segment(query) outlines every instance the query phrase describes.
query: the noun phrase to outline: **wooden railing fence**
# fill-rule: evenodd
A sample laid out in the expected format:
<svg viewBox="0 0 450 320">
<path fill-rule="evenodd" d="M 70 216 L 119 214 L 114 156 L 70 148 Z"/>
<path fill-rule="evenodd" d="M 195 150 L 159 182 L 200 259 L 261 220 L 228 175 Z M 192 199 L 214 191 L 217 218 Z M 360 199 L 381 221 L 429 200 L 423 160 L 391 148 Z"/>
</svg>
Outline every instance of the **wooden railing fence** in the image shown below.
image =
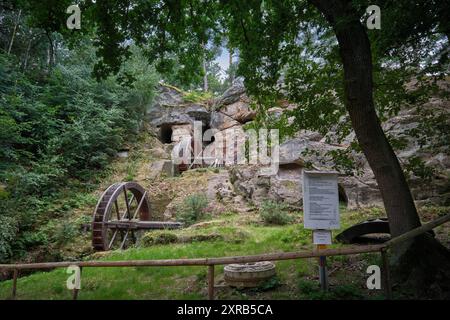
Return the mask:
<svg viewBox="0 0 450 320">
<path fill-rule="evenodd" d="M 107 261 L 95 261 L 55 262 L 23 264 L 0 264 L 0 270 L 13 270 L 13 276 L 11 298 L 15 299 L 17 295 L 17 281 L 21 270 L 64 268 L 70 266 L 77 266 L 81 268 L 118 267 L 154 267 L 187 266 L 207 266 L 208 295 L 208 299 L 214 299 L 214 277 L 216 265 L 225 265 L 235 263 L 246 263 L 262 261 L 274 261 L 313 258 L 323 256 L 335 256 L 377 252 L 381 253 L 382 263 L 383 285 L 386 298 L 391 300 L 392 296 L 390 278 L 390 274 L 387 250 L 392 246 L 411 239 L 424 233 L 438 226 L 450 221 L 450 213 L 392 239 L 382 244 L 376 245 L 352 246 L 334 249 L 310 250 L 261 254 L 256 255 L 204 258 L 177 259 L 143 260 Z M 77 299 L 78 295 L 78 289 L 73 289 L 73 299 Z"/>
</svg>

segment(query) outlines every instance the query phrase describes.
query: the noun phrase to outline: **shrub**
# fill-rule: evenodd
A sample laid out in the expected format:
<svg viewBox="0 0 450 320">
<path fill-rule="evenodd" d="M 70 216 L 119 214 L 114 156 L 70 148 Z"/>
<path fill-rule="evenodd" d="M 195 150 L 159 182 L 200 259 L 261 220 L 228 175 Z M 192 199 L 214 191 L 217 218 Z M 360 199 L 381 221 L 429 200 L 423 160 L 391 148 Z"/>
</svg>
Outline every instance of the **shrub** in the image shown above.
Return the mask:
<svg viewBox="0 0 450 320">
<path fill-rule="evenodd" d="M 336 299 L 344 300 L 357 299 L 361 299 L 364 297 L 363 296 L 360 289 L 356 286 L 351 284 L 342 284 L 344 285 L 337 286 L 333 288 L 332 292 L 331 292 Z"/>
<path fill-rule="evenodd" d="M 86 190 L 88 183 L 96 184 L 100 174 L 105 174 L 107 168 L 119 149 L 137 140 L 143 116 L 155 93 L 154 88 L 159 76 L 138 48 L 133 48 L 133 56 L 125 62 L 119 74 L 100 81 L 91 76 L 96 60 L 94 47 L 88 40 L 75 49 L 63 48 L 64 54 L 52 70 L 42 69 L 37 65 L 25 73 L 14 55 L 0 53 L 0 260 L 22 258 L 32 248 L 42 246 L 65 245 L 78 236 L 80 224 L 63 219 L 51 225 L 46 223 L 81 205 L 74 200 L 65 200 L 60 205 L 61 199 L 70 198 L 78 189 Z M 126 84 L 123 80 L 126 75 L 130 77 Z"/>
<path fill-rule="evenodd" d="M 251 291 L 259 292 L 263 292 L 273 290 L 280 286 L 281 285 L 281 281 L 276 275 L 272 277 L 261 283 L 255 288 Z"/>
<path fill-rule="evenodd" d="M 205 208 L 207 207 L 208 203 L 207 199 L 205 194 L 194 194 L 185 198 L 183 202 L 179 208 L 177 208 L 177 218 L 181 221 L 187 225 L 190 225 L 203 218 L 205 214 Z"/>
<path fill-rule="evenodd" d="M 12 217 L 5 216 L 0 213 L 0 262 L 6 262 L 9 257 L 11 256 L 12 252 L 11 248 L 11 244 L 16 237 L 16 234 L 18 230 L 17 221 Z"/>
<path fill-rule="evenodd" d="M 329 291 L 325 292 L 320 289 L 318 282 L 309 280 L 300 279 L 298 283 L 298 288 L 301 294 L 305 295 L 308 299 L 317 300 L 339 300 L 346 299 L 344 300 L 355 299 L 361 299 L 364 297 L 358 287 L 354 285 L 339 285 L 335 286 Z"/>
<path fill-rule="evenodd" d="M 141 239 L 141 245 L 144 247 L 153 246 L 151 245 L 165 244 L 174 243 L 178 241 L 178 238 L 176 234 L 170 232 L 166 232 L 164 231 L 162 232 L 149 232 L 144 235 Z"/>
<path fill-rule="evenodd" d="M 77 225 L 73 222 L 64 220 L 60 223 L 56 225 L 51 235 L 51 239 L 56 243 L 60 245 L 66 244 L 74 240 L 78 233 Z"/>
<path fill-rule="evenodd" d="M 310 281 L 302 279 L 300 279 L 298 283 L 298 288 L 300 291 L 302 293 L 306 295 L 311 295 L 309 294 L 317 293 L 319 290 L 317 282 Z"/>
<path fill-rule="evenodd" d="M 183 99 L 187 102 L 199 103 L 207 101 L 213 98 L 213 94 L 211 92 L 195 91 L 190 91 L 188 92 L 184 92 L 184 94 Z"/>
<path fill-rule="evenodd" d="M 292 221 L 291 217 L 288 214 L 288 208 L 284 203 L 280 203 L 268 200 L 263 202 L 259 210 L 260 215 L 264 222 L 267 224 L 284 225 Z"/>
<path fill-rule="evenodd" d="M 207 234 L 198 234 L 187 236 L 181 238 L 181 242 L 186 243 L 198 242 L 211 241 L 223 240 L 224 238 L 221 234 L 215 233 L 211 233 Z"/>
</svg>

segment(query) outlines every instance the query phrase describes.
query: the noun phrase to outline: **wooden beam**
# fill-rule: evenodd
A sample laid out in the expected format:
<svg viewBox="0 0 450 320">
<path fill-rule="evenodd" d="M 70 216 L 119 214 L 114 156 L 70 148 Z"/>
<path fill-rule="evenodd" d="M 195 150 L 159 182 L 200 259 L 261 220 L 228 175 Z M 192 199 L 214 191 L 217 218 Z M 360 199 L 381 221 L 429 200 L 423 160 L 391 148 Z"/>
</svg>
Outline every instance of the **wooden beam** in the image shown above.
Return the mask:
<svg viewBox="0 0 450 320">
<path fill-rule="evenodd" d="M 132 220 L 123 220 L 113 220 L 105 222 L 104 221 L 104 225 L 112 229 L 122 229 L 126 230 L 137 229 L 176 229 L 180 228 L 184 225 L 179 222 L 148 221 Z"/>
<path fill-rule="evenodd" d="M 17 282 L 19 273 L 19 269 L 15 268 L 13 272 L 13 278 L 12 295 L 12 299 L 14 300 L 16 299 L 17 287 Z"/>
<path fill-rule="evenodd" d="M 386 248 L 393 244 L 409 239 L 428 231 L 446 222 L 450 221 L 450 214 L 446 215 L 393 239 L 384 244 L 376 245 L 357 246 L 334 249 L 326 249 L 319 252 L 315 250 L 309 251 L 286 252 L 244 256 L 239 256 L 212 258 L 176 259 L 160 260 L 141 260 L 119 261 L 103 261 L 57 262 L 43 263 L 21 264 L 0 264 L 0 269 L 4 269 L 8 270 L 15 269 L 49 269 L 74 265 L 90 267 L 128 267 L 151 266 L 178 266 L 183 265 L 187 266 L 194 265 L 221 265 L 235 263 L 245 263 L 263 261 L 270 261 L 317 257 L 324 256 L 347 255 L 374 252 L 376 252 Z M 138 225 L 167 224 L 177 224 L 173 222 L 157 222 L 139 221 Z"/>
<path fill-rule="evenodd" d="M 130 206 L 134 196 L 133 194 L 130 201 L 128 199 L 127 190 L 125 186 L 126 185 L 123 185 L 124 197 L 125 197 L 126 209 L 127 215 L 130 220 L 131 217 Z"/>
<path fill-rule="evenodd" d="M 305 258 L 312 258 L 322 256 L 347 255 L 374 252 L 378 252 L 386 246 L 380 245 L 353 246 L 344 248 L 318 250 L 310 250 L 291 252 L 284 252 L 243 256 L 236 256 L 212 258 L 169 259 L 153 260 L 135 260 L 113 261 L 82 261 L 72 262 L 68 261 L 64 262 L 37 263 L 27 264 L 20 264 L 10 265 L 6 264 L 0 265 L 0 269 L 48 269 L 62 267 L 67 267 L 71 265 L 77 265 L 81 267 L 138 267 L 161 266 L 195 266 L 222 265 L 236 263 L 246 263 L 262 261 L 270 261 L 285 260 Z"/>
<path fill-rule="evenodd" d="M 450 213 L 433 221 L 432 221 L 412 230 L 405 233 L 390 240 L 385 243 L 386 246 L 391 246 L 399 243 L 413 238 L 417 236 L 433 229 L 438 226 L 450 221 Z"/>
<path fill-rule="evenodd" d="M 208 299 L 210 300 L 214 300 L 214 265 L 209 265 L 208 268 Z"/>
</svg>

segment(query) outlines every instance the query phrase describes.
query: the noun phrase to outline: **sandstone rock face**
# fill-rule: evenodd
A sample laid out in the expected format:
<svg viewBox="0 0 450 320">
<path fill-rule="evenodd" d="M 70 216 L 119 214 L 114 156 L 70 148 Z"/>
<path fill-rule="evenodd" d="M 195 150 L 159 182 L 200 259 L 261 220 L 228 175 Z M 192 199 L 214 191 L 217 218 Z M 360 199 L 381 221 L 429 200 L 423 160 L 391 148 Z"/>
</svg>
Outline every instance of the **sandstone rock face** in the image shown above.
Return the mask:
<svg viewBox="0 0 450 320">
<path fill-rule="evenodd" d="M 210 158 L 216 158 L 221 163 L 228 165 L 241 164 L 245 163 L 245 132 L 241 126 L 237 126 L 218 132 L 214 136 L 214 142 L 210 144 L 205 147 L 203 155 Z"/>
<path fill-rule="evenodd" d="M 170 115 L 172 109 L 178 109 L 184 105 L 184 101 L 183 96 L 181 92 L 169 87 L 163 85 L 159 85 L 157 91 L 158 91 L 153 103 L 147 109 L 146 113 L 148 122 L 155 127 L 159 126 L 162 122 L 161 119 Z M 185 117 L 185 114 L 179 114 L 179 116 Z"/>
<path fill-rule="evenodd" d="M 225 91 L 221 97 L 216 100 L 215 105 L 218 106 L 233 104 L 239 100 L 243 100 L 248 102 L 248 98 L 246 94 L 245 88 L 241 82 L 236 82 L 229 88 Z"/>
<path fill-rule="evenodd" d="M 174 125 L 171 127 L 172 131 L 172 133 L 171 140 L 174 142 L 179 142 L 185 137 L 190 137 L 192 134 L 193 129 L 191 124 L 181 124 L 179 125 Z"/>
<path fill-rule="evenodd" d="M 201 104 L 187 103 L 183 100 L 182 93 L 170 88 L 162 86 L 158 97 L 148 113 L 148 118 L 151 125 L 160 129 L 165 128 L 170 135 L 170 143 L 163 145 L 166 152 L 184 138 L 192 135 L 194 121 L 199 120 L 214 133 L 210 143 L 203 142 L 203 156 L 212 159 L 223 159 L 230 172 L 229 176 L 222 172 L 208 180 L 208 198 L 213 199 L 224 199 L 228 202 L 235 202 L 237 208 L 247 202 L 258 205 L 265 200 L 284 201 L 294 208 L 300 208 L 302 204 L 302 172 L 305 168 L 321 170 L 334 169 L 335 165 L 328 152 L 345 150 L 354 139 L 353 131 L 340 144 L 327 143 L 335 134 L 332 128 L 325 137 L 316 132 L 302 130 L 280 145 L 280 165 L 277 174 L 263 177 L 260 173 L 261 167 L 249 165 L 235 165 L 239 157 L 237 149 L 230 151 L 231 147 L 241 147 L 245 145 L 243 125 L 255 118 L 256 114 L 250 107 L 250 101 L 242 84 L 238 83 L 227 90 L 220 98 L 216 99 L 211 110 Z M 413 108 L 403 108 L 399 114 L 385 122 L 383 126 L 386 133 L 396 138 L 406 138 L 406 144 L 404 148 L 395 152 L 403 165 L 416 156 L 435 169 L 429 182 L 413 175 L 408 179 L 414 197 L 418 203 L 430 203 L 442 205 L 450 205 L 450 155 L 447 141 L 438 148 L 422 145 L 415 139 L 407 138 L 406 131 L 418 128 L 421 118 L 420 114 Z M 352 154 L 359 171 L 351 174 L 343 174 L 338 177 L 340 198 L 350 208 L 373 206 L 379 206 L 383 204 L 373 173 L 363 155 Z M 450 123 L 450 102 L 431 98 L 430 102 L 421 107 L 434 111 L 446 113 Z M 272 108 L 269 112 L 276 117 L 282 115 L 285 110 L 291 110 L 296 107 L 286 102 L 284 106 Z M 232 146 L 223 142 L 223 138 L 235 133 L 237 137 Z"/>
<path fill-rule="evenodd" d="M 433 169 L 432 175 L 427 179 L 423 179 L 411 173 L 408 180 L 414 198 L 418 204 L 450 205 L 450 154 L 449 141 L 445 141 L 445 137 L 436 136 L 431 139 L 435 144 L 431 145 L 429 140 L 422 144 L 418 139 L 412 138 L 406 134 L 408 130 L 423 130 L 418 126 L 422 121 L 422 115 L 414 108 L 403 108 L 397 116 L 393 117 L 384 123 L 383 128 L 386 132 L 396 138 L 403 138 L 406 143 L 405 147 L 396 151 L 397 156 L 401 164 L 405 165 L 412 159 L 417 158 L 422 160 L 426 167 Z M 421 110 L 436 114 L 442 114 L 446 121 L 446 126 L 450 128 L 450 101 L 435 98 L 431 98 L 429 102 L 421 106 Z"/>
<path fill-rule="evenodd" d="M 279 199 L 283 199 L 291 205 L 299 206 L 302 202 L 302 170 L 306 165 L 318 170 L 333 170 L 334 164 L 331 157 L 327 156 L 327 152 L 338 150 L 345 150 L 344 146 L 331 145 L 317 140 L 320 136 L 310 133 L 291 139 L 280 145 L 280 168 L 277 176 L 272 179 L 272 194 L 277 195 Z M 341 175 L 338 180 L 340 191 L 340 200 L 346 203 L 348 208 L 355 208 L 382 205 L 382 199 L 372 172 L 366 163 L 364 163 L 361 175 Z M 309 136 L 314 140 L 308 139 Z"/>
<path fill-rule="evenodd" d="M 225 91 L 223 95 L 214 102 L 214 111 L 211 112 L 211 116 L 209 126 L 214 133 L 214 141 L 205 147 L 204 156 L 211 158 L 217 158 L 228 165 L 242 163 L 244 152 L 240 152 L 245 145 L 246 136 L 242 126 L 247 122 L 252 120 L 256 117 L 256 112 L 250 108 L 250 102 L 245 93 L 245 89 L 241 83 L 236 83 L 231 87 Z"/>
<path fill-rule="evenodd" d="M 191 104 L 186 108 L 185 112 L 193 119 L 200 121 L 204 124 L 206 124 L 210 121 L 210 117 L 211 113 L 210 112 L 206 107 L 206 106 L 198 104 Z"/>
<path fill-rule="evenodd" d="M 255 167 L 235 167 L 231 169 L 231 174 L 234 188 L 236 192 L 258 207 L 264 200 L 281 201 L 286 203 L 292 208 L 297 209 L 301 208 L 303 204 L 302 175 L 303 167 L 296 164 L 280 166 L 278 174 L 270 177 L 258 175 L 259 168 Z M 382 206 L 382 197 L 373 178 L 365 181 L 361 178 L 350 176 L 339 176 L 338 182 L 340 197 L 340 201 L 350 209 L 365 207 L 378 206 Z"/>
<path fill-rule="evenodd" d="M 212 112 L 211 116 L 210 127 L 219 131 L 221 131 L 232 127 L 241 125 L 241 124 L 230 116 L 227 115 L 221 112 Z"/>
<path fill-rule="evenodd" d="M 194 103 L 189 103 L 184 101 L 182 92 L 179 91 L 174 88 L 163 85 L 160 85 L 158 89 L 158 93 L 157 97 L 151 106 L 148 108 L 146 117 L 152 127 L 157 128 L 158 134 L 164 143 L 179 142 L 183 136 L 191 135 L 194 121 L 200 121 L 206 126 L 210 121 L 210 112 L 205 105 Z M 169 138 L 165 136 L 171 136 Z"/>
<path fill-rule="evenodd" d="M 248 103 L 242 101 L 238 101 L 228 105 L 225 105 L 219 109 L 219 112 L 230 117 L 240 123 L 244 123 L 253 120 L 256 116 L 256 111 L 250 108 Z"/>
<path fill-rule="evenodd" d="M 158 93 L 155 99 L 155 105 L 166 106 L 171 106 L 176 107 L 183 104 L 184 102 L 183 96 L 181 92 L 171 87 L 163 85 L 159 85 L 158 89 Z"/>
<path fill-rule="evenodd" d="M 270 186 L 270 178 L 265 176 L 263 177 L 259 176 L 259 167 L 255 166 L 240 166 L 238 167 L 233 167 L 230 171 L 230 178 L 233 184 L 235 192 L 240 195 L 245 199 L 255 205 L 260 205 L 264 200 L 268 199 L 269 194 L 268 193 Z"/>
<path fill-rule="evenodd" d="M 304 166 L 309 163 L 315 168 L 329 169 L 333 167 L 333 163 L 325 157 L 327 152 L 334 150 L 344 149 L 343 147 L 330 145 L 322 142 L 313 141 L 305 137 L 300 137 L 291 139 L 281 144 L 279 149 L 280 165 L 287 164 L 296 164 Z"/>
<path fill-rule="evenodd" d="M 230 179 L 229 174 L 227 170 L 223 170 L 218 174 L 212 175 L 208 180 L 208 185 L 206 194 L 209 201 L 228 201 L 232 200 L 235 195 L 232 184 L 230 183 Z"/>
<path fill-rule="evenodd" d="M 174 166 L 171 160 L 161 160 L 153 162 L 152 162 L 149 169 L 150 172 L 148 178 L 153 179 L 159 176 L 163 175 L 167 177 L 173 177 L 175 173 L 174 170 Z"/>
<path fill-rule="evenodd" d="M 290 165 L 282 165 L 279 169 L 277 175 L 271 177 L 270 182 L 269 195 L 270 193 L 271 197 L 278 201 L 284 201 L 292 207 L 298 208 L 302 206 L 302 199 L 303 195 L 302 188 L 302 167 L 295 164 Z"/>
<path fill-rule="evenodd" d="M 363 207 L 376 206 L 382 206 L 383 204 L 382 198 L 374 178 L 369 178 L 366 180 L 363 178 L 351 176 L 342 176 L 338 178 L 339 187 L 341 187 L 340 194 L 341 198 L 347 201 L 347 207 L 350 209 L 354 209 Z"/>
</svg>

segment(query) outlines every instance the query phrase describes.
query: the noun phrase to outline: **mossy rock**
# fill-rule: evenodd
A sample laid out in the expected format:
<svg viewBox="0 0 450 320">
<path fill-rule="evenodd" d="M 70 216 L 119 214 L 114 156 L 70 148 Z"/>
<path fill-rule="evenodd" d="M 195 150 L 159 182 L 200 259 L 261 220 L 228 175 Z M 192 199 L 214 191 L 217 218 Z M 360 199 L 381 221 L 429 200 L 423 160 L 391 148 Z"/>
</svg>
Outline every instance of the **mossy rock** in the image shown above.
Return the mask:
<svg viewBox="0 0 450 320">
<path fill-rule="evenodd" d="M 160 245 L 178 243 L 210 242 L 217 241 L 223 241 L 233 243 L 241 243 L 245 241 L 245 239 L 249 238 L 249 233 L 238 228 L 230 227 L 232 228 L 212 228 L 215 230 L 203 230 L 189 229 L 174 231 L 158 230 L 145 233 L 140 240 L 140 247 L 148 247 L 156 245 Z"/>
<path fill-rule="evenodd" d="M 181 242 L 186 243 L 197 242 L 208 241 L 212 241 L 223 240 L 224 238 L 221 234 L 215 233 L 211 233 L 209 234 L 197 234 L 184 236 L 180 237 Z"/>
<path fill-rule="evenodd" d="M 175 243 L 178 242 L 178 237 L 176 234 L 169 232 L 148 232 L 140 239 L 141 246 L 146 247 L 156 245 Z"/>
</svg>

